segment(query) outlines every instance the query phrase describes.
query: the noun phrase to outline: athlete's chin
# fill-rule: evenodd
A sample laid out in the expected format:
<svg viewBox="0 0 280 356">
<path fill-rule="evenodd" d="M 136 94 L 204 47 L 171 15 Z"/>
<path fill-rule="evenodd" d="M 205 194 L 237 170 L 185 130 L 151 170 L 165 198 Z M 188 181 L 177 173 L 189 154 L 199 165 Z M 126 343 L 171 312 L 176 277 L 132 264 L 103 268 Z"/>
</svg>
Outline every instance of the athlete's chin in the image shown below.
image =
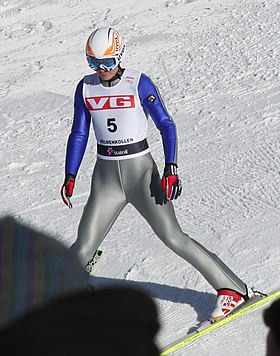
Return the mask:
<svg viewBox="0 0 280 356">
<path fill-rule="evenodd" d="M 103 74 L 105 75 L 101 75 L 101 78 L 104 80 L 109 80 L 113 77 L 110 75 L 109 75 Z"/>
<path fill-rule="evenodd" d="M 109 80 L 113 77 L 111 73 L 107 72 L 100 72 L 98 73 L 103 80 Z"/>
</svg>

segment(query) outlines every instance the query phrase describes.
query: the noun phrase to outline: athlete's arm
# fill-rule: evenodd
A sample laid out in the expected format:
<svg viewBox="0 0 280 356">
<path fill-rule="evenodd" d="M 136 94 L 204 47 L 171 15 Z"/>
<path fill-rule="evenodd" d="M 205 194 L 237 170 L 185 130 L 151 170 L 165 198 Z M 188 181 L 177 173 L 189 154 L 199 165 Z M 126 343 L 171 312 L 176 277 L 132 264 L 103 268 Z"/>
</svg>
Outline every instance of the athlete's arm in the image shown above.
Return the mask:
<svg viewBox="0 0 280 356">
<path fill-rule="evenodd" d="M 162 137 L 164 150 L 165 160 L 166 163 L 177 163 L 177 139 L 176 128 L 175 124 L 170 116 L 167 111 L 163 103 L 157 88 L 150 78 L 145 75 L 146 74 L 142 74 L 139 81 L 138 90 L 141 103 L 146 113 L 150 115 L 160 132 Z"/>
<path fill-rule="evenodd" d="M 84 102 L 82 91 L 83 87 L 83 80 L 81 80 L 77 86 L 75 93 L 74 104 L 74 117 L 71 132 L 69 136 L 67 146 L 66 155 L 65 174 L 71 174 L 76 176 L 85 152 L 86 146 L 88 141 L 90 124 L 90 114 Z"/>
</svg>

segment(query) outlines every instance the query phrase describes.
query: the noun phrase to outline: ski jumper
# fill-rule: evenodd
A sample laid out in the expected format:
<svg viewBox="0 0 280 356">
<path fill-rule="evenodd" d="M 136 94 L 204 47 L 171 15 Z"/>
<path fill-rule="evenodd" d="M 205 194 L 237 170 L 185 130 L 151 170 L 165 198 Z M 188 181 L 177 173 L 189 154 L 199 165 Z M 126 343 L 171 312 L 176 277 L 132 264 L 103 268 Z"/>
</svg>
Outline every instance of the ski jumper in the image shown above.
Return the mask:
<svg viewBox="0 0 280 356">
<path fill-rule="evenodd" d="M 225 288 L 233 290 L 243 295 L 247 295 L 247 287 L 217 256 L 182 231 L 176 218 L 172 202 L 164 200 L 164 195 L 161 189 L 161 179 L 156 165 L 151 155 L 147 141 L 148 116 L 150 116 L 161 133 L 166 163 L 177 163 L 177 139 L 175 125 L 164 107 L 156 87 L 149 77 L 137 71 L 130 69 L 125 69 L 119 81 L 114 86 L 106 87 L 100 81 L 99 75 L 95 73 L 84 77 L 78 84 L 75 95 L 75 102 L 74 119 L 71 133 L 68 140 L 65 173 L 76 175 L 82 160 L 89 136 L 90 123 L 92 122 L 97 142 L 97 157 L 92 178 L 91 191 L 83 212 L 78 231 L 78 236 L 71 249 L 77 253 L 85 266 L 105 237 L 122 210 L 130 202 L 146 220 L 156 234 L 164 244 L 188 262 L 203 275 L 213 288 L 217 290 Z"/>
</svg>

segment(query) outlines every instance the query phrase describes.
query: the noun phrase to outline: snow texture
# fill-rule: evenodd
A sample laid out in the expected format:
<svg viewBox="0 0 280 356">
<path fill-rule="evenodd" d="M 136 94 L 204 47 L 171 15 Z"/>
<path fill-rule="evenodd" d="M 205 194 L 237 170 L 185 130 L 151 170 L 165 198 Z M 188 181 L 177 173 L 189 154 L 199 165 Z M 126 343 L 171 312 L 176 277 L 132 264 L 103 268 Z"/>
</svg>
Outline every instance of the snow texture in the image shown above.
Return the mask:
<svg viewBox="0 0 280 356">
<path fill-rule="evenodd" d="M 101 26 L 114 26 L 125 36 L 127 48 L 123 64 L 147 73 L 158 86 L 169 112 L 176 122 L 179 138 L 179 172 L 183 185 L 183 194 L 175 204 L 176 213 L 183 230 L 220 256 L 246 283 L 266 291 L 279 287 L 280 263 L 279 225 L 280 191 L 280 91 L 279 74 L 280 52 L 280 2 L 275 0 L 146 0 L 139 1 L 93 0 L 2 0 L 0 4 L 0 139 L 1 215 L 11 214 L 26 223 L 46 231 L 68 246 L 74 242 L 79 221 L 89 192 L 91 175 L 95 158 L 96 144 L 92 133 L 77 180 L 72 210 L 66 209 L 60 198 L 59 191 L 64 179 L 64 162 L 66 143 L 72 121 L 73 107 L 73 94 L 77 83 L 84 75 L 91 72 L 86 63 L 84 51 L 86 39 L 92 30 Z M 215 303 L 215 292 L 194 269 L 164 246 L 133 207 L 127 206 L 100 247 L 105 251 L 93 283 L 102 286 L 122 283 L 143 288 L 153 296 L 160 310 L 161 330 L 158 336 L 158 345 L 165 345 L 208 316 Z M 173 355 L 225 355 L 264 355 L 267 330 L 262 321 L 262 310 L 258 310 L 173 353 Z M 149 139 L 152 153 L 161 170 L 164 165 L 162 145 L 159 133 L 151 121 Z"/>
</svg>

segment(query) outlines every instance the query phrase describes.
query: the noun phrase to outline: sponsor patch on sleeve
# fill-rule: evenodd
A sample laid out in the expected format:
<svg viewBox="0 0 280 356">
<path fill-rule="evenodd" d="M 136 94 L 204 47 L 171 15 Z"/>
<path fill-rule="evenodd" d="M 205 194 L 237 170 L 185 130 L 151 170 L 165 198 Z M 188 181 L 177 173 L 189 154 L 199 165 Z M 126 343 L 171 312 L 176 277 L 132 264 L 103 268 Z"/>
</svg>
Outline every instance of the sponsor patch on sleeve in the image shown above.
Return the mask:
<svg viewBox="0 0 280 356">
<path fill-rule="evenodd" d="M 148 96 L 147 100 L 151 102 L 151 103 L 155 101 L 156 99 L 156 97 L 155 96 L 151 94 L 151 95 Z"/>
</svg>

